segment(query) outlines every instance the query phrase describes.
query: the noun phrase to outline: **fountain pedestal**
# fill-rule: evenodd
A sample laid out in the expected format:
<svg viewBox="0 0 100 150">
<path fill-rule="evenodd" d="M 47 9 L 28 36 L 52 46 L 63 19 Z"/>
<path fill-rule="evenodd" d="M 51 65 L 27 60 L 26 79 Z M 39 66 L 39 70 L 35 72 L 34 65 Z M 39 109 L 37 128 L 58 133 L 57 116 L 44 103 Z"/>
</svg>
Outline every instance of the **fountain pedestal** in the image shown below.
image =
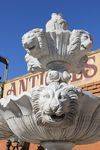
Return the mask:
<svg viewBox="0 0 100 150">
<path fill-rule="evenodd" d="M 59 142 L 46 142 L 42 143 L 42 144 L 45 149 L 46 150 L 72 150 L 72 149 L 74 145 L 71 143 L 62 142 L 58 141 Z"/>
</svg>

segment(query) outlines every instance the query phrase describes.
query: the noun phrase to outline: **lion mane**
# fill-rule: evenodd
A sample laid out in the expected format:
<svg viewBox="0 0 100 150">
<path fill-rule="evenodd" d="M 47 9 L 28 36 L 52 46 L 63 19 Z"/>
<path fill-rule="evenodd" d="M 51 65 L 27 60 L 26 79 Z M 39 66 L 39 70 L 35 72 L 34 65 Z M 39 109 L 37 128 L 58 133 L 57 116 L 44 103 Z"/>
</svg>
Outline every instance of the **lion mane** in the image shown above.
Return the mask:
<svg viewBox="0 0 100 150">
<path fill-rule="evenodd" d="M 38 125 L 61 125 L 63 123 L 68 126 L 74 124 L 76 117 L 78 113 L 78 97 L 77 93 L 74 89 L 73 87 L 69 87 L 67 90 L 67 86 L 66 88 L 65 84 L 63 88 L 61 84 L 58 88 L 57 86 L 56 89 L 55 93 L 60 93 L 59 94 L 58 98 L 57 95 L 58 94 L 54 94 L 57 96 L 53 97 L 50 101 L 48 97 L 42 102 L 42 93 L 45 91 L 49 92 L 51 94 L 49 91 L 52 90 L 53 91 L 52 87 L 51 90 L 49 85 L 48 86 L 44 86 L 38 87 L 32 90 L 31 94 L 32 98 L 32 102 L 33 112 L 35 116 L 36 122 Z M 55 98 L 56 97 L 59 103 L 58 108 L 59 106 L 58 110 L 53 111 L 53 105 Z M 57 119 L 60 118 L 60 113 L 63 118 L 64 115 L 63 122 L 62 120 L 60 124 L 59 123 Z M 62 96 L 61 93 L 64 89 L 65 92 Z M 48 94 L 44 94 L 45 97 Z M 47 117 L 46 118 L 46 119 L 43 118 Z"/>
</svg>

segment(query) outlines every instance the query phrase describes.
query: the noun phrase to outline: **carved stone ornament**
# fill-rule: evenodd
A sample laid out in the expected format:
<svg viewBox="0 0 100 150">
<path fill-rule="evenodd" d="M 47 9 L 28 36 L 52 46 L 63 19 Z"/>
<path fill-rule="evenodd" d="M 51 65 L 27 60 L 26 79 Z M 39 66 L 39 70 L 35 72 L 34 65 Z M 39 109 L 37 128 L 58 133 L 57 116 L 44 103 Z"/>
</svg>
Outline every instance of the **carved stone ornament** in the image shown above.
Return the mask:
<svg viewBox="0 0 100 150">
<path fill-rule="evenodd" d="M 92 42 L 90 34 L 87 31 L 83 30 L 77 30 L 69 31 L 67 28 L 67 24 L 60 14 L 53 13 L 50 20 L 47 22 L 46 27 L 46 31 L 40 28 L 34 29 L 26 33 L 22 38 L 22 42 L 25 49 L 27 53 L 25 57 L 26 63 L 27 61 L 28 71 L 46 70 L 51 69 L 57 70 L 58 67 L 61 70 L 68 70 L 68 72 L 72 72 L 79 73 L 81 72 L 88 58 L 87 59 L 87 54 L 92 45 Z"/>
<path fill-rule="evenodd" d="M 41 29 L 34 29 L 25 34 L 22 39 L 23 45 L 27 53 L 25 57 L 29 71 L 47 71 L 46 85 L 42 85 L 34 88 L 29 92 L 24 92 L 18 96 L 11 95 L 1 99 L 0 102 L 0 139 L 18 138 L 22 141 L 30 142 L 34 143 L 38 143 L 42 145 L 47 149 L 58 150 L 70 150 L 74 144 L 83 144 L 92 143 L 100 140 L 100 98 L 92 95 L 92 94 L 81 89 L 75 87 L 68 82 L 70 79 L 70 73 L 74 72 L 77 73 L 81 72 L 84 67 L 84 65 L 88 59 L 87 54 L 92 44 L 91 36 L 87 31 L 81 30 L 75 30 L 71 31 L 67 30 L 67 24 L 60 14 L 53 13 L 51 19 L 47 22 L 46 27 L 46 32 Z"/>
</svg>

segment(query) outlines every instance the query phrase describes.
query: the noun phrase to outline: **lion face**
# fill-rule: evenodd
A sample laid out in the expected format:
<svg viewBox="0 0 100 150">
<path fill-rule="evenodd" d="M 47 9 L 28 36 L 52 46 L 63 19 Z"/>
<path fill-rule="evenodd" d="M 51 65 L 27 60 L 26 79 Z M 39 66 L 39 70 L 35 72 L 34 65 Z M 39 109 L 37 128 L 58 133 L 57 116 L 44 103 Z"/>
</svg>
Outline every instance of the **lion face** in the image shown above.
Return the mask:
<svg viewBox="0 0 100 150">
<path fill-rule="evenodd" d="M 83 32 L 80 39 L 81 41 L 81 49 L 79 50 L 90 49 L 91 49 L 92 45 L 92 39 L 89 33 L 85 31 L 83 31 Z"/>
<path fill-rule="evenodd" d="M 24 47 L 27 51 L 28 48 L 29 50 L 34 49 L 38 42 L 36 39 L 33 31 L 31 31 L 27 33 L 22 37 L 22 42 Z"/>
<path fill-rule="evenodd" d="M 66 125 L 72 125 L 75 120 L 78 110 L 77 94 L 73 91 L 75 90 L 71 90 L 72 88 L 73 87 L 68 87 L 67 84 L 62 85 L 53 85 L 49 84 L 51 85 L 46 86 L 40 91 L 37 92 L 38 95 L 36 95 L 33 94 L 32 98 L 33 100 L 33 106 L 35 111 L 34 111 L 37 123 L 39 124 L 37 125 L 45 125 L 58 126 L 62 125 L 62 127 Z M 36 96 L 37 96 L 37 100 L 36 97 Z"/>
</svg>

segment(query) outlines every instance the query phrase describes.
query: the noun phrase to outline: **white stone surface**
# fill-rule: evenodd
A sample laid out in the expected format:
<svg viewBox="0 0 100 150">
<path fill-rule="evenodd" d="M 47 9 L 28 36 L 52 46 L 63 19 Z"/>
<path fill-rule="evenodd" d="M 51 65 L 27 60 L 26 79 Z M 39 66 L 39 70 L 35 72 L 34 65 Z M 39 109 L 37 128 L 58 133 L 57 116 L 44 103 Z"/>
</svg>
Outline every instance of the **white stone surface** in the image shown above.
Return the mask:
<svg viewBox="0 0 100 150">
<path fill-rule="evenodd" d="M 94 96 L 88 92 L 83 91 L 80 89 L 76 88 L 72 85 L 61 82 L 61 81 L 60 77 L 59 80 L 54 81 L 49 84 L 45 86 L 36 87 L 32 89 L 31 93 L 24 93 L 18 97 L 12 96 L 10 96 L 4 99 L 1 99 L 0 104 L 0 112 L 1 118 L 0 123 L 5 122 L 5 127 L 7 126 L 8 131 L 12 136 L 16 136 L 23 141 L 26 141 L 36 143 L 40 143 L 48 141 L 59 142 L 61 141 L 68 142 L 76 144 L 83 144 L 95 142 L 100 140 L 100 130 L 99 132 L 100 124 L 100 98 L 95 96 Z M 3 123 L 0 127 L 0 133 L 3 126 Z M 7 137 L 5 136 L 5 138 L 9 138 Z"/>
<path fill-rule="evenodd" d="M 45 150 L 72 150 L 73 144 L 64 142 L 46 142 L 42 143 L 43 147 L 47 149 Z"/>
<path fill-rule="evenodd" d="M 81 72 L 84 66 L 84 62 L 85 64 L 87 60 L 86 54 L 87 55 L 88 52 L 92 45 L 92 42 L 90 34 L 87 31 L 83 30 L 77 30 L 69 31 L 67 28 L 67 24 L 60 14 L 53 13 L 51 19 L 47 22 L 46 27 L 46 31 L 43 31 L 43 29 L 38 29 L 40 28 L 34 29 L 28 32 L 22 37 L 22 41 L 23 45 L 26 50 L 28 54 L 27 53 L 25 57 L 28 67 L 28 71 L 35 71 L 40 69 L 45 70 L 49 68 L 55 69 L 56 67 L 56 70 L 59 65 L 59 63 L 62 64 L 63 68 L 62 66 L 63 71 L 66 70 L 70 71 L 68 72 L 73 72 L 77 73 Z"/>
</svg>

